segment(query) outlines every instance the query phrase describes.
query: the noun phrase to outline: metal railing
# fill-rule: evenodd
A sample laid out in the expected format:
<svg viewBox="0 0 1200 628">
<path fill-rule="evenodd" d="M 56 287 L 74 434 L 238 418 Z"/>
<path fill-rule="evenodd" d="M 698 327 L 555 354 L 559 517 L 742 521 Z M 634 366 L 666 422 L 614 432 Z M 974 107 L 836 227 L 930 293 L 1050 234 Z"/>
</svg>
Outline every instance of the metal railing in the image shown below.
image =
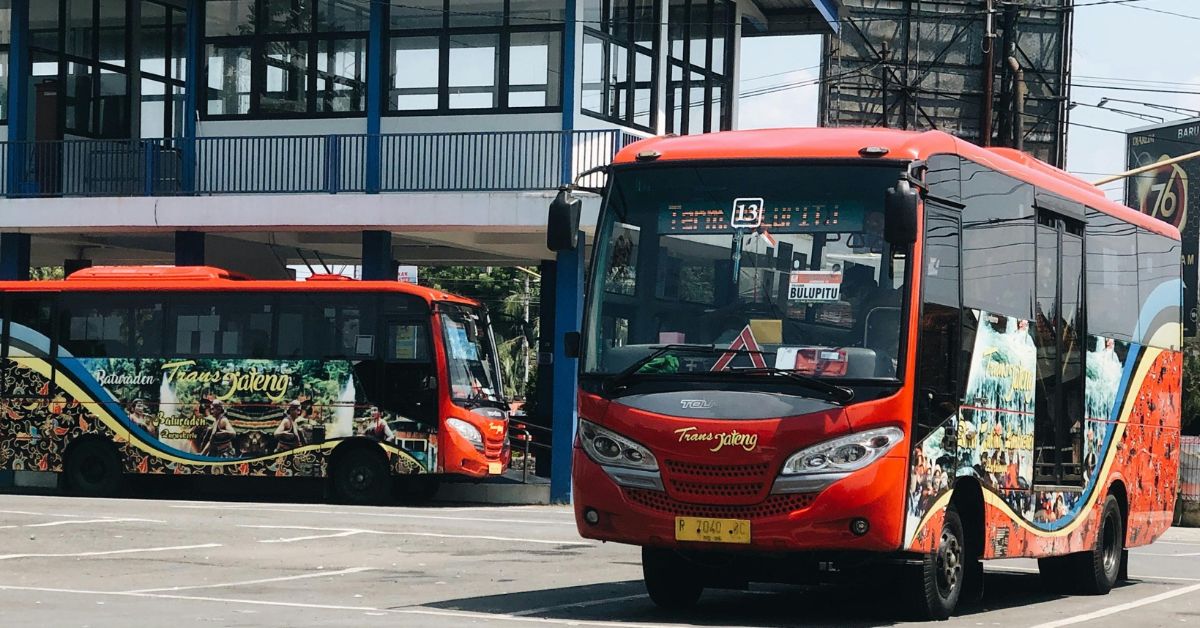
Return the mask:
<svg viewBox="0 0 1200 628">
<path fill-rule="evenodd" d="M 1190 502 L 1200 502 L 1200 436 L 1185 436 L 1181 438 L 1180 451 L 1180 482 L 1179 495 L 1180 499 Z"/>
<path fill-rule="evenodd" d="M 620 130 L 390 134 L 371 137 L 365 134 L 229 137 L 158 140 L 80 140 L 0 142 L 0 165 L 7 176 L 0 178 L 0 193 L 10 197 L 66 197 L 310 193 L 449 191 L 510 191 L 548 189 L 559 186 L 566 165 L 572 175 L 609 163 L 618 150 L 640 138 Z"/>
<path fill-rule="evenodd" d="M 509 428 L 510 449 L 513 453 L 512 462 L 513 467 L 517 466 L 519 460 L 522 473 L 522 483 L 529 483 L 530 463 L 535 460 L 537 454 L 534 449 L 549 455 L 551 449 L 552 433 L 551 429 L 523 421 L 510 421 Z M 541 435 L 535 438 L 534 431 Z M 520 454 L 519 458 L 516 454 Z"/>
</svg>

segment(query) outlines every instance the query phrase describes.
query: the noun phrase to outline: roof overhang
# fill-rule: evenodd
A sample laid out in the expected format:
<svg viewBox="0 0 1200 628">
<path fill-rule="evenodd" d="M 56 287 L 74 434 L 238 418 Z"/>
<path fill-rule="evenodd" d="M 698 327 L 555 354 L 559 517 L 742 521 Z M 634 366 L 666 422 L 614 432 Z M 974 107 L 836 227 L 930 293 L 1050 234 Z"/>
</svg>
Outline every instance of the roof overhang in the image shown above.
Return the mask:
<svg viewBox="0 0 1200 628">
<path fill-rule="evenodd" d="M 841 0 L 748 0 L 742 3 L 743 37 L 795 35 L 808 35 L 837 33 L 840 29 Z"/>
</svg>

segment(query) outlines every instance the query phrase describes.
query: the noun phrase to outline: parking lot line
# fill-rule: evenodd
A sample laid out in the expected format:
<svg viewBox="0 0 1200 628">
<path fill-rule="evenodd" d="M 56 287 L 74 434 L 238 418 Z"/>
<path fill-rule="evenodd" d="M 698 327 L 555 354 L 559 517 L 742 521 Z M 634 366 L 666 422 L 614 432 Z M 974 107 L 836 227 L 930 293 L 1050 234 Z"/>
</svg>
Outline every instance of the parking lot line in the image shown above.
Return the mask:
<svg viewBox="0 0 1200 628">
<path fill-rule="evenodd" d="M 393 536 L 409 536 L 422 537 L 485 540 L 508 542 L 560 545 L 591 546 L 593 543 L 581 541 L 507 537 L 484 535 L 422 532 L 392 531 L 351 528 L 336 528 L 301 526 L 240 524 L 236 527 L 256 529 L 313 531 L 330 532 L 332 534 L 314 535 L 277 539 L 267 539 L 258 541 L 262 543 L 278 543 L 351 536 L 359 534 L 367 534 Z"/>
<path fill-rule="evenodd" d="M 1079 615 L 1037 625 L 1032 628 L 1054 628 L 1087 622 L 1104 617 L 1124 612 L 1133 609 L 1153 604 L 1184 595 L 1200 590 L 1200 583 L 1161 593 L 1138 600 L 1101 609 L 1090 613 Z"/>
<path fill-rule="evenodd" d="M 425 520 L 523 524 L 544 525 L 558 525 L 575 527 L 575 521 L 564 521 L 496 518 L 484 517 L 460 517 L 391 512 L 380 512 L 345 510 L 324 510 L 288 508 L 260 507 L 236 509 L 243 512 L 268 512 L 302 514 L 322 514 L 344 516 L 360 516 Z M 182 509 L 203 509 L 230 510 L 221 506 L 179 504 L 168 507 Z"/>
<path fill-rule="evenodd" d="M 89 557 L 150 552 L 161 552 L 181 550 L 200 549 L 222 547 L 219 543 L 209 543 L 207 544 L 126 549 L 70 553 L 29 553 L 0 555 L 0 560 L 27 558 L 68 558 Z"/>
<path fill-rule="evenodd" d="M 501 613 L 484 613 L 416 607 L 390 608 L 261 600 L 252 599 L 155 593 L 122 592 L 23 586 L 0 585 L 1 590 L 101 596 L 128 597 L 155 599 L 212 602 L 224 604 L 236 604 L 320 610 L 348 611 L 430 616 L 463 619 L 487 620 L 577 626 L 597 626 L 609 628 L 680 628 L 681 624 L 657 624 L 559 618 L 528 617 Z"/>
<path fill-rule="evenodd" d="M 1137 574 L 1131 574 L 1129 578 L 1146 581 L 1152 580 L 1167 581 L 1190 582 L 1200 583 L 1200 578 L 1177 577 Z M 990 571 L 1003 572 L 1024 573 L 1037 574 L 1041 572 L 1036 568 L 1028 568 L 1012 566 L 999 566 L 987 565 L 986 569 Z"/>
<path fill-rule="evenodd" d="M 72 519 L 30 524 L 26 524 L 22 527 L 32 528 L 39 527 L 50 527 L 66 525 L 76 525 L 100 523 L 117 523 L 128 522 L 151 523 L 167 523 L 163 520 L 135 518 L 98 518 L 96 519 Z"/>
<path fill-rule="evenodd" d="M 358 573 L 374 570 L 370 567 L 356 567 L 334 571 L 320 571 L 311 573 L 269 578 L 210 584 L 181 586 L 123 591 L 122 593 L 152 593 L 215 588 L 225 588 L 248 585 L 271 583 L 317 578 L 326 578 Z"/>
</svg>

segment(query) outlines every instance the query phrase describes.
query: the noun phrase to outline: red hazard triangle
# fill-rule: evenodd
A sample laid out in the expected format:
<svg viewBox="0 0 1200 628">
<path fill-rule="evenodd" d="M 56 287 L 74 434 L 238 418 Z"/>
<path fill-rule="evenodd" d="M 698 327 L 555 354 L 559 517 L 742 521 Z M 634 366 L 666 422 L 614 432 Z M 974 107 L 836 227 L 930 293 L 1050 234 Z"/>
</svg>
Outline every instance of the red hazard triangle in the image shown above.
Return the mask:
<svg viewBox="0 0 1200 628">
<path fill-rule="evenodd" d="M 749 356 L 755 368 L 766 368 L 767 365 L 763 356 L 759 345 L 754 337 L 751 327 L 747 325 L 730 345 L 727 353 L 722 354 L 713 366 L 710 371 L 724 371 L 734 359 L 738 356 L 740 351 L 752 351 Z"/>
</svg>

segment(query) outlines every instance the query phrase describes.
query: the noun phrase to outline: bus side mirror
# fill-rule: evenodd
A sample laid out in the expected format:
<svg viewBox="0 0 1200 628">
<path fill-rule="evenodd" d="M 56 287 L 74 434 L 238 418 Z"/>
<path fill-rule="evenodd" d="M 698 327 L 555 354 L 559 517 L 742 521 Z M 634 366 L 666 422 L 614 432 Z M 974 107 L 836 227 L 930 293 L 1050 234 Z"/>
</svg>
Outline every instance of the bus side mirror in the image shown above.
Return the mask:
<svg viewBox="0 0 1200 628">
<path fill-rule="evenodd" d="M 565 332 L 563 339 L 564 347 L 564 354 L 567 358 L 576 359 L 580 356 L 580 332 L 577 331 Z"/>
<path fill-rule="evenodd" d="M 572 195 L 568 189 L 563 187 L 549 206 L 547 226 L 547 245 L 548 249 L 555 252 L 576 250 L 578 244 L 578 231 L 580 222 L 582 201 Z"/>
<path fill-rule="evenodd" d="M 919 196 L 916 190 L 912 188 L 907 180 L 900 180 L 896 186 L 887 190 L 885 196 L 884 236 L 886 241 L 893 246 L 902 246 L 914 244 L 917 238 L 917 214 L 919 202 Z"/>
</svg>

